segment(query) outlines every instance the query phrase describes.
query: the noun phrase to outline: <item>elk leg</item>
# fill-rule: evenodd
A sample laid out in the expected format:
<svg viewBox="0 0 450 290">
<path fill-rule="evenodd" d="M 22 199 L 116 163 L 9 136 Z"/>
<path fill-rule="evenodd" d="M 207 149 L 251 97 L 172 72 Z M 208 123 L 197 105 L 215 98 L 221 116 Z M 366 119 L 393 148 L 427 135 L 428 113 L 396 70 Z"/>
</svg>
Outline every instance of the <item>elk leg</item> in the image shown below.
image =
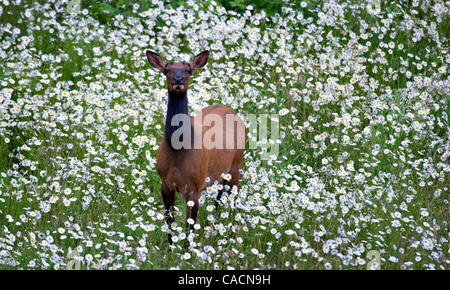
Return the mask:
<svg viewBox="0 0 450 290">
<path fill-rule="evenodd" d="M 244 150 L 239 150 L 234 159 L 233 162 L 230 172 L 231 176 L 232 176 L 229 182 L 230 188 L 232 188 L 235 184 L 239 190 L 240 183 L 242 176 L 241 171 L 242 167 Z"/>
<path fill-rule="evenodd" d="M 191 199 L 186 201 L 187 202 L 186 207 L 186 230 L 192 230 L 194 229 L 194 225 L 196 221 L 198 210 L 198 199 L 195 194 L 191 196 Z M 190 217 L 193 221 L 193 224 L 189 224 L 188 221 Z M 195 203 L 192 205 L 188 204 L 191 202 Z"/>
<path fill-rule="evenodd" d="M 216 198 L 215 204 L 215 208 L 217 209 L 219 205 L 219 201 L 221 198 L 223 194 L 223 193 L 227 191 L 225 188 L 226 185 L 230 186 L 230 185 L 228 181 L 224 179 L 225 180 L 223 180 L 219 183 L 223 186 L 221 190 L 219 190 Z"/>
<path fill-rule="evenodd" d="M 223 185 L 223 189 L 218 192 L 217 197 L 215 203 L 216 210 L 219 204 L 219 201 L 225 191 L 226 191 L 225 186 L 227 185 L 231 188 L 228 190 L 232 189 L 235 184 L 239 190 L 240 183 L 242 176 L 241 172 L 240 171 L 242 166 L 243 150 L 241 153 L 236 156 L 233 162 L 232 167 L 229 173 L 231 175 L 231 179 L 229 181 L 225 180 L 222 180 L 221 184 Z"/>
<path fill-rule="evenodd" d="M 240 183 L 242 175 L 239 170 L 241 169 L 240 165 L 239 167 L 237 167 L 229 173 L 233 176 L 232 177 L 228 183 L 229 187 L 230 185 L 230 190 L 232 189 L 234 185 L 236 185 L 238 190 L 240 186 Z"/>
<path fill-rule="evenodd" d="M 161 186 L 161 193 L 162 197 L 166 210 L 166 222 L 169 228 L 168 238 L 170 246 L 171 244 L 172 246 L 172 241 L 171 226 L 174 221 L 173 210 L 174 210 L 175 198 L 174 192 L 169 190 L 165 184 L 164 185 L 164 181 Z"/>
</svg>

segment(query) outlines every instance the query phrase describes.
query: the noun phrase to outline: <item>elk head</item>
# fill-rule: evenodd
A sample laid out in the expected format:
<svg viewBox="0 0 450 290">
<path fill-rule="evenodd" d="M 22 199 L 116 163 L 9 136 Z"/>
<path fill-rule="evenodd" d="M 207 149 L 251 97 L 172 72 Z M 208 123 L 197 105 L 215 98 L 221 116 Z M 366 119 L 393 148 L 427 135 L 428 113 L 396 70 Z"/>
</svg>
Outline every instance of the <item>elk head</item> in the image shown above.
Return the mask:
<svg viewBox="0 0 450 290">
<path fill-rule="evenodd" d="M 169 93 L 182 94 L 186 93 L 188 88 L 189 83 L 189 79 L 192 74 L 195 70 L 199 69 L 206 65 L 209 55 L 209 51 L 204 51 L 199 54 L 189 63 L 185 62 L 173 62 L 167 63 L 157 54 L 149 50 L 146 53 L 148 61 L 153 67 L 159 70 L 166 76 L 167 86 Z"/>
</svg>

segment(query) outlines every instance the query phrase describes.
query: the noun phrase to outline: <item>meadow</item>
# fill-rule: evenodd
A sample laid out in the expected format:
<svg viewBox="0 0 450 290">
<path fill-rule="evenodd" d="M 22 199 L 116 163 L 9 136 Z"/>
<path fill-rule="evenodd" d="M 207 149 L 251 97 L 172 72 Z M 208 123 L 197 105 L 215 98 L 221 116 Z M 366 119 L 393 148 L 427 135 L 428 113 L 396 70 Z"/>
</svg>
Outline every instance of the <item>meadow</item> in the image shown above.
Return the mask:
<svg viewBox="0 0 450 290">
<path fill-rule="evenodd" d="M 267 11 L 250 1 L 233 1 L 235 7 L 223 6 L 222 1 L 178 1 L 174 4 L 159 0 L 113 1 L 84 1 L 80 11 L 67 10 L 68 1 L 0 0 L 0 269 L 65 269 L 73 266 L 75 260 L 84 269 L 449 269 L 449 107 L 448 42 L 450 27 L 448 1 L 400 0 L 383 3 L 377 13 L 369 9 L 366 1 L 270 1 L 281 5 Z M 166 78 L 148 64 L 145 54 L 147 49 L 157 52 L 167 61 L 188 61 L 199 52 L 210 49 L 208 65 L 192 76 L 188 95 L 192 115 L 209 105 L 219 103 L 232 107 L 247 123 L 249 114 L 276 116 L 279 121 L 278 132 L 269 131 L 266 138 L 249 134 L 258 146 L 254 149 L 247 148 L 244 158 L 244 171 L 240 189 L 235 188 L 223 196 L 218 210 L 213 206 L 219 186 L 215 184 L 203 192 L 195 232 L 185 232 L 185 201 L 176 194 L 176 221 L 173 246 L 169 247 L 164 207 L 160 194 L 160 179 L 155 169 L 156 155 L 163 133 L 167 99 Z M 279 150 L 266 159 L 268 145 L 278 144 Z"/>
</svg>

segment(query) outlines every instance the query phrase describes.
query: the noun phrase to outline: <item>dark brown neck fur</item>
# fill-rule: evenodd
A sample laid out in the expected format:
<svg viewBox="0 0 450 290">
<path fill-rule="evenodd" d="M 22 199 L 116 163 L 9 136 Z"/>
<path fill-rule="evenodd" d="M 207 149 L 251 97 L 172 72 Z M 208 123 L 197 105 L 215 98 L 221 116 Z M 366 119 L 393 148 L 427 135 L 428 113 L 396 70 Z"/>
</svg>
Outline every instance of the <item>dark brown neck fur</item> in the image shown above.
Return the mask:
<svg viewBox="0 0 450 290">
<path fill-rule="evenodd" d="M 182 126 L 172 126 L 171 123 L 173 117 L 178 114 L 185 114 L 189 116 L 188 100 L 187 96 L 187 92 L 177 92 L 169 91 L 169 96 L 168 100 L 167 113 L 165 125 L 165 137 L 168 144 L 173 148 L 171 141 L 172 135 L 175 131 Z"/>
</svg>

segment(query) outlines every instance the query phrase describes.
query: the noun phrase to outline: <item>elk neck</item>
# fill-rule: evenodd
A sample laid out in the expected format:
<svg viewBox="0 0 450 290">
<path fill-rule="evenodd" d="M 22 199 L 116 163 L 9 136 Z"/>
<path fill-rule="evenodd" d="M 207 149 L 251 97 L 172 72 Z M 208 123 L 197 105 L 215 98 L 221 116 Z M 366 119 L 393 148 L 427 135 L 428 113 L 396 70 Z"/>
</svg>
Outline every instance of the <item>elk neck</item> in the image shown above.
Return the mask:
<svg viewBox="0 0 450 290">
<path fill-rule="evenodd" d="M 185 114 L 189 116 L 188 99 L 187 95 L 187 91 L 183 92 L 173 92 L 169 91 L 166 120 L 165 123 L 165 138 L 168 144 L 173 148 L 171 143 L 171 139 L 172 135 L 177 129 L 182 126 L 172 126 L 171 123 L 173 117 L 178 114 Z"/>
</svg>

